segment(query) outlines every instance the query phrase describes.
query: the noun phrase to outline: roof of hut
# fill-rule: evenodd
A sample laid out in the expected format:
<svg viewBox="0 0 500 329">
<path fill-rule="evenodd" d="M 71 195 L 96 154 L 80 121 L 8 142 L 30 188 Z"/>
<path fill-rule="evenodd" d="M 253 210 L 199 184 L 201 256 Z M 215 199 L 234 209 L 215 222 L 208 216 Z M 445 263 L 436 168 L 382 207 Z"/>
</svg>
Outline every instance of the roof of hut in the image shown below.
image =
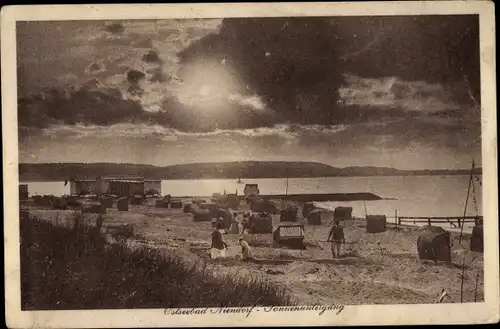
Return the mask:
<svg viewBox="0 0 500 329">
<path fill-rule="evenodd" d="M 106 176 L 98 177 L 99 178 L 105 180 L 128 181 L 144 181 L 144 178 L 140 176 L 122 176 L 108 175 L 110 176 Z"/>
<path fill-rule="evenodd" d="M 279 233 L 280 237 L 303 237 L 304 233 L 303 229 L 304 229 L 302 225 L 296 225 L 284 226 L 280 225 L 279 228 Z"/>
<path fill-rule="evenodd" d="M 334 211 L 328 209 L 316 208 L 312 210 L 309 213 L 309 214 L 314 213 L 321 213 L 325 212 L 330 213 L 334 213 Z"/>
<path fill-rule="evenodd" d="M 366 219 L 376 219 L 383 220 L 381 219 L 385 220 L 386 219 L 386 215 L 366 215 Z"/>
<path fill-rule="evenodd" d="M 112 182 L 123 183 L 134 183 L 141 184 L 145 181 L 137 180 L 133 180 L 117 179 L 111 179 L 108 181 Z"/>
</svg>

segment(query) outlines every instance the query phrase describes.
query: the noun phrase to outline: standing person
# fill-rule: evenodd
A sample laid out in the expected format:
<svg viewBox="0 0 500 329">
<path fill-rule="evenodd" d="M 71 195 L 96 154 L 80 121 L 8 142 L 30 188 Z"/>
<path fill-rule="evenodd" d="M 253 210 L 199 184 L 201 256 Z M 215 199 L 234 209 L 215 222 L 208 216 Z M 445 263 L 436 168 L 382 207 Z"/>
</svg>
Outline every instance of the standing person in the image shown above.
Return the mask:
<svg viewBox="0 0 500 329">
<path fill-rule="evenodd" d="M 253 254 L 251 248 L 247 242 L 242 238 L 240 238 L 239 241 L 240 245 L 242 249 L 242 260 L 245 261 L 250 261 L 254 259 L 253 256 Z"/>
<path fill-rule="evenodd" d="M 239 232 L 239 226 L 238 213 L 235 212 L 233 215 L 230 229 L 230 233 L 233 234 L 238 234 Z"/>
<path fill-rule="evenodd" d="M 243 220 L 241 221 L 240 228 L 240 238 L 243 238 L 248 232 L 249 221 L 249 217 L 248 213 L 245 213 L 243 216 Z"/>
<path fill-rule="evenodd" d="M 212 232 L 211 257 L 213 259 L 224 258 L 225 256 L 225 251 L 227 247 L 227 245 L 224 241 L 222 231 L 221 233 L 222 227 L 222 223 L 218 222 L 217 221 L 215 230 Z"/>
<path fill-rule="evenodd" d="M 345 239 L 343 227 L 340 225 L 340 221 L 336 220 L 329 233 L 327 240 L 327 242 L 331 242 L 331 249 L 333 257 L 334 258 L 336 258 L 340 256 L 340 251 L 342 242 L 343 243 L 345 243 Z"/>
</svg>

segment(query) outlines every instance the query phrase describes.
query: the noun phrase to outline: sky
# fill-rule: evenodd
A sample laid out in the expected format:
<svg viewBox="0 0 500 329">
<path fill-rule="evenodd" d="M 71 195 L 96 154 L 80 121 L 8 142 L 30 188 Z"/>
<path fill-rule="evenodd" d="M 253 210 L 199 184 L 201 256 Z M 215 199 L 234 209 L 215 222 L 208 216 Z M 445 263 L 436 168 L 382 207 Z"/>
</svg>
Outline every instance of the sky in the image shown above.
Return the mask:
<svg viewBox="0 0 500 329">
<path fill-rule="evenodd" d="M 339 166 L 379 166 L 403 169 L 468 169 L 473 156 L 480 162 L 481 153 L 478 16 L 407 16 L 403 17 L 340 17 L 187 20 L 18 22 L 17 30 L 19 153 L 21 163 L 66 162 L 112 162 L 163 165 L 198 162 L 252 160 L 313 161 Z"/>
</svg>

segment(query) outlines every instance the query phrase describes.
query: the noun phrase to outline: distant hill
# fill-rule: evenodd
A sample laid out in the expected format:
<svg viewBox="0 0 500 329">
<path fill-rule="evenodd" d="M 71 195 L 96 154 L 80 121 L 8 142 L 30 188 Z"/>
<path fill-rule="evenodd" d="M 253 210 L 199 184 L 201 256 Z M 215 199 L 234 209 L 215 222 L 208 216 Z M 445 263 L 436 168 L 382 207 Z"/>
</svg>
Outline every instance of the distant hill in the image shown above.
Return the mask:
<svg viewBox="0 0 500 329">
<path fill-rule="evenodd" d="M 151 179 L 191 179 L 212 178 L 216 179 L 259 178 L 285 178 L 330 177 L 339 176 L 343 177 L 366 176 L 397 176 L 420 175 L 468 175 L 471 170 L 400 170 L 392 168 L 378 167 L 362 167 L 358 166 L 339 168 L 320 163 L 310 162 L 249 161 L 242 161 L 240 162 L 205 163 L 184 164 L 161 167 L 149 165 L 118 163 L 53 163 L 35 164 L 23 163 L 19 164 L 20 181 L 61 181 L 72 178 L 77 179 L 94 179 L 98 176 L 115 175 L 136 175 Z M 477 167 L 475 174 L 482 174 L 482 169 Z"/>
</svg>

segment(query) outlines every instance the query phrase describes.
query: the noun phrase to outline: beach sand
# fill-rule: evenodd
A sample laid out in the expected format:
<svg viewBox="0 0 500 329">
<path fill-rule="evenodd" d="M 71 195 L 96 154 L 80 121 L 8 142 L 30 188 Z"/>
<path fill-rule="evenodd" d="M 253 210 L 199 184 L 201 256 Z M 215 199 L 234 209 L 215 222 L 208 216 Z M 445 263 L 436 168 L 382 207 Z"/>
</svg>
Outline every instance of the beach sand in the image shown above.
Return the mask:
<svg viewBox="0 0 500 329">
<path fill-rule="evenodd" d="M 132 206 L 126 213 L 109 208 L 103 225 L 133 224 L 135 237 L 128 240 L 129 246 L 146 245 L 166 252 L 179 254 L 188 262 L 194 264 L 208 263 L 214 272 L 256 276 L 286 287 L 299 304 L 370 304 L 437 303 L 443 288 L 447 291 L 449 297 L 442 302 L 460 302 L 462 262 L 466 256 L 466 265 L 463 298 L 464 302 L 474 302 L 477 272 L 480 273 L 476 297 L 477 302 L 484 301 L 483 264 L 483 254 L 469 251 L 470 235 L 466 234 L 460 245 L 457 232 L 452 232 L 452 265 L 418 260 L 417 251 L 417 227 L 390 227 L 383 233 L 365 233 L 364 220 L 350 221 L 345 230 L 346 242 L 351 243 L 344 246 L 341 258 L 332 260 L 329 244 L 325 242 L 331 223 L 324 223 L 318 226 L 306 226 L 307 251 L 272 247 L 272 234 L 248 235 L 248 241 L 258 262 L 239 262 L 240 250 L 237 234 L 226 234 L 225 238 L 229 245 L 226 259 L 216 264 L 209 257 L 211 222 L 193 222 L 191 214 L 183 213 L 182 209 L 170 209 L 156 208 L 150 205 Z M 30 206 L 28 210 L 32 215 L 62 223 L 72 217 L 73 210 L 46 210 Z M 89 215 L 90 220 L 98 215 Z M 275 224 L 280 218 L 275 218 Z"/>
</svg>

